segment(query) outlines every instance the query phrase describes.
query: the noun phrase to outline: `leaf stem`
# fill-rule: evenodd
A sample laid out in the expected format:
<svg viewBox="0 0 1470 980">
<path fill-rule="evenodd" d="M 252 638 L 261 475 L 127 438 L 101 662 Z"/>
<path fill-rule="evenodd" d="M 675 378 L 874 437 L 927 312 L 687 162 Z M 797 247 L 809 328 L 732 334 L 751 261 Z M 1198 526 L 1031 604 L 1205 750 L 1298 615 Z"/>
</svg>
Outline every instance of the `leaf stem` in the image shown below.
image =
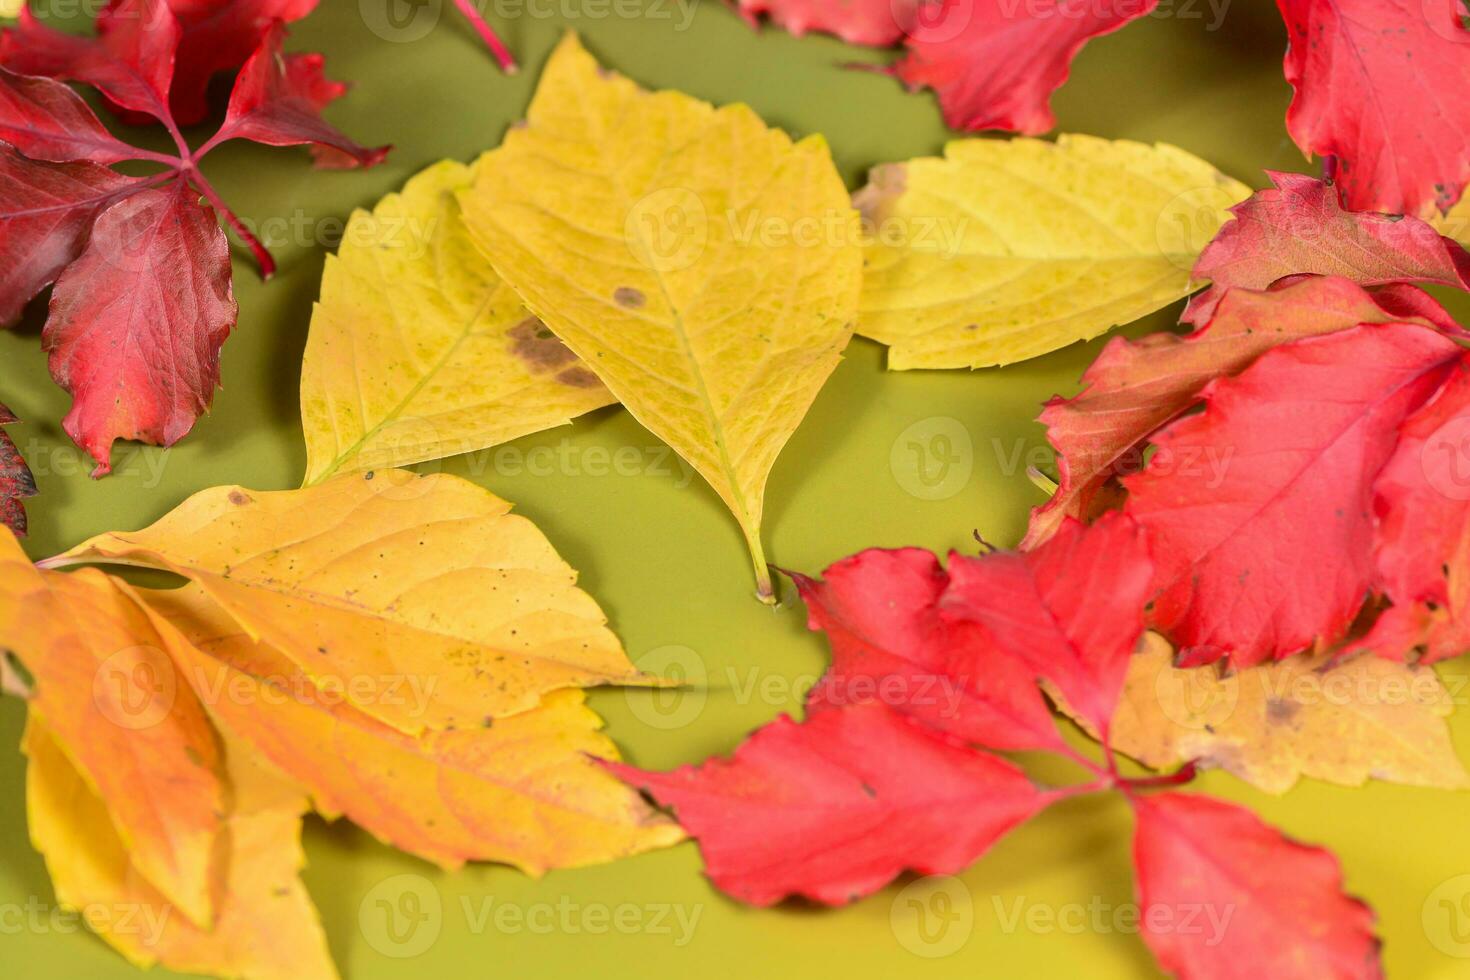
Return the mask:
<svg viewBox="0 0 1470 980">
<path fill-rule="evenodd" d="M 456 6 L 476 30 L 495 57 L 502 71 L 507 75 L 514 75 L 519 71 L 519 67 L 512 54 L 475 6 L 472 0 L 455 0 Z"/>
<path fill-rule="evenodd" d="M 1198 775 L 1197 762 L 1192 760 L 1173 773 L 1159 776 L 1128 778 L 1130 777 L 1118 777 L 1118 787 L 1127 794 L 1131 794 L 1135 791 L 1180 786 L 1193 781 Z"/>
<path fill-rule="evenodd" d="M 190 179 L 198 191 L 206 197 L 215 209 L 248 247 L 256 260 L 263 280 L 268 281 L 274 276 L 277 267 L 272 255 L 266 247 L 231 209 L 194 164 L 190 162 L 182 172 Z"/>
</svg>

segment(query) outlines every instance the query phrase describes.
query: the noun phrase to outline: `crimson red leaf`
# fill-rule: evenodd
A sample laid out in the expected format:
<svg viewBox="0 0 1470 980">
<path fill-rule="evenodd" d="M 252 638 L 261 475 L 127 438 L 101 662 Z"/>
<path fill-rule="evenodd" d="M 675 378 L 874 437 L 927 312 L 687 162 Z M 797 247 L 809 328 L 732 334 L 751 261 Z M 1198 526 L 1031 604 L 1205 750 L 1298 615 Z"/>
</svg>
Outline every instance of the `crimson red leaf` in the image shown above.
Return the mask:
<svg viewBox="0 0 1470 980">
<path fill-rule="evenodd" d="M 88 247 L 57 281 L 43 338 L 53 376 L 75 399 L 63 424 L 69 435 L 98 461 L 94 476 L 109 473 L 112 442 L 120 437 L 170 446 L 182 438 L 209 404 L 219 378 L 219 350 L 236 321 L 228 243 L 214 213 L 182 179 L 167 188 L 142 191 L 110 207 L 98 219 Z"/>
<path fill-rule="evenodd" d="M 1142 468 L 1144 440 L 1152 433 L 1193 406 L 1208 381 L 1238 373 L 1271 348 L 1302 337 L 1348 329 L 1361 323 L 1413 318 L 1416 313 L 1427 315 L 1425 321 L 1459 331 L 1443 310 L 1421 291 L 1405 285 L 1374 296 L 1345 279 L 1312 277 L 1271 292 L 1229 291 L 1214 310 L 1211 321 L 1191 335 L 1154 334 L 1137 341 L 1114 337 L 1084 374 L 1082 394 L 1070 399 L 1052 399 L 1040 416 L 1058 456 L 1059 487 L 1052 499 L 1034 511 L 1023 548 L 1033 548 L 1051 536 L 1066 517 L 1090 519 L 1099 494 L 1110 481 Z"/>
<path fill-rule="evenodd" d="M 1113 31 L 1153 10 L 1158 0 L 1122 0 L 1115 4 L 1098 4 L 1089 0 L 943 0 L 936 14 L 920 8 L 918 20 L 905 43 L 908 53 L 891 71 L 912 88 L 935 88 L 948 126 L 967 131 L 998 129 L 1034 135 L 1051 130 L 1056 123 L 1049 105 L 1051 93 L 1066 81 L 1073 58 L 1090 39 Z"/>
<path fill-rule="evenodd" d="M 0 326 L 9 326 L 18 320 L 26 304 L 59 275 L 84 249 L 95 217 L 104 208 L 142 183 L 90 162 L 50 163 L 27 160 L 5 143 L 0 143 L 0 253 L 6 260 L 0 263 Z"/>
<path fill-rule="evenodd" d="M 1143 936 L 1166 972 L 1183 980 L 1369 980 L 1382 977 L 1372 909 L 1343 892 L 1339 862 L 1330 852 L 1293 841 L 1242 808 L 1197 795 L 1166 793 L 1133 799 L 1138 821 L 1134 849 Z"/>
<path fill-rule="evenodd" d="M 23 9 L 17 26 L 0 34 L 0 63 L 16 72 L 93 85 L 117 105 L 161 120 L 169 120 L 168 99 L 180 35 L 179 25 L 166 3 L 149 0 L 119 0 L 106 20 L 98 25 L 106 29 L 95 38 L 65 34 L 38 21 L 28 7 Z"/>
<path fill-rule="evenodd" d="M 323 57 L 318 54 L 281 54 L 286 31 L 278 23 L 268 31 L 260 47 L 245 64 L 235 84 L 224 125 L 210 144 L 241 138 L 273 146 L 312 144 L 320 166 L 333 167 L 370 167 L 382 161 L 390 148 L 369 149 L 358 145 L 322 119 L 320 113 L 328 104 L 345 94 L 348 86 L 328 80 L 323 73 Z"/>
<path fill-rule="evenodd" d="M 1424 647 L 1423 661 L 1431 662 L 1459 655 L 1470 649 L 1470 522 L 1470 363 L 1462 361 L 1439 395 L 1404 424 L 1396 452 L 1379 477 L 1374 493 L 1379 523 L 1375 557 L 1381 585 L 1395 605 L 1384 612 L 1363 645 L 1382 655 L 1402 660 L 1416 647 Z"/>
<path fill-rule="evenodd" d="M 0 67 L 0 140 L 9 143 L 29 159 L 56 162 L 85 161 L 106 164 L 137 158 L 137 151 L 111 136 L 79 95 L 63 83 L 43 77 L 18 75 Z"/>
<path fill-rule="evenodd" d="M 1176 422 L 1152 439 L 1158 450 L 1142 472 L 1124 480 L 1129 493 L 1127 509 L 1148 532 L 1159 567 L 1160 594 L 1152 621 L 1181 647 L 1181 662 L 1197 665 L 1228 657 L 1235 666 L 1248 666 L 1342 638 L 1372 584 L 1372 485 L 1394 448 L 1400 423 L 1434 394 L 1460 356 L 1461 348 L 1438 331 L 1410 324 L 1379 324 L 1298 340 L 1265 353 L 1240 375 L 1212 383 L 1204 392 L 1206 411 Z"/>
<path fill-rule="evenodd" d="M 1070 705 L 1105 736 L 1132 656 L 1144 630 L 1144 609 L 1152 590 L 1154 569 L 1145 541 L 1131 518 L 1113 512 L 1090 527 L 1069 519 L 1048 542 L 1026 553 L 997 553 L 977 559 L 955 556 L 950 563 L 951 586 L 942 601 L 947 614 L 979 623 L 997 649 L 1029 666 L 1033 676 L 1051 681 Z"/>
<path fill-rule="evenodd" d="M 1470 287 L 1470 255 L 1455 241 L 1439 235 L 1429 223 L 1410 216 L 1401 218 L 1343 211 L 1335 188 L 1313 178 L 1297 174 L 1268 172 L 1277 189 L 1261 191 L 1231 209 L 1234 217 L 1203 250 L 1192 272 L 1196 279 L 1212 279 L 1212 285 L 1191 299 L 1183 320 L 1202 324 L 1211 316 L 1225 290 L 1234 286 L 1260 290 L 1287 276 L 1306 273 L 1342 276 L 1367 286 L 1398 282 L 1433 282 L 1465 289 Z"/>
<path fill-rule="evenodd" d="M 945 621 L 938 605 L 950 581 L 933 553 L 917 549 L 890 551 L 871 549 L 832 565 L 820 581 L 793 576 L 809 611 L 811 629 L 826 631 L 833 653 L 833 666 L 809 695 L 809 710 L 821 710 L 874 699 L 966 741 L 1006 750 L 1061 748 L 1063 743 L 1029 668 L 986 642 L 982 632 L 974 623 Z"/>
<path fill-rule="evenodd" d="M 802 725 L 784 717 L 756 732 L 732 757 L 666 773 L 647 773 L 622 764 L 610 766 L 619 776 L 675 810 L 683 827 L 700 842 L 708 875 L 720 889 L 745 902 L 763 907 L 797 894 L 827 904 L 843 904 L 877 890 L 908 868 L 923 874 L 950 874 L 970 865 L 1006 833 L 1048 804 L 1052 796 L 1036 788 L 1019 768 L 995 756 L 957 746 L 879 703 L 870 703 L 815 713 Z"/>
<path fill-rule="evenodd" d="M 37 489 L 32 473 L 9 435 L 0 429 L 0 523 L 9 526 L 18 536 L 25 536 L 27 529 L 27 518 L 22 501 L 36 494 Z M 16 423 L 18 419 L 4 405 L 0 405 L 0 426 Z"/>
<path fill-rule="evenodd" d="M 1304 152 L 1338 159 L 1337 176 L 1349 209 L 1428 216 L 1436 207 L 1445 212 L 1458 200 L 1470 173 L 1470 33 L 1461 23 L 1466 11 L 1461 0 L 1276 0 L 1290 33 L 1284 73 L 1296 92 L 1287 115 L 1287 128 Z"/>
<path fill-rule="evenodd" d="M 882 46 L 896 44 L 914 24 L 919 0 L 738 0 L 738 8 L 747 21 L 756 26 L 764 15 L 796 37 L 811 31 L 828 33 L 852 44 Z"/>
</svg>

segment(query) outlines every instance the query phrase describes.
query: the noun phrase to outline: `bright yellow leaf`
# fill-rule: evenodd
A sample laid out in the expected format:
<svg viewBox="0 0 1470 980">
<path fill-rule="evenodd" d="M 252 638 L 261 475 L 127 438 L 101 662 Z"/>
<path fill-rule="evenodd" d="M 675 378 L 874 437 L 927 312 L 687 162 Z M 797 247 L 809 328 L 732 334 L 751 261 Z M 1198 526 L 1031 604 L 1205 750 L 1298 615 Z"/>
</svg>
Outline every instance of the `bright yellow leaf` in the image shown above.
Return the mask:
<svg viewBox="0 0 1470 980">
<path fill-rule="evenodd" d="M 467 224 L 497 270 L 533 310 L 602 380 L 639 421 L 689 461 L 731 509 L 746 535 L 763 599 L 773 595 L 759 534 L 767 480 L 776 457 L 805 414 L 850 339 L 862 274 L 857 218 L 820 136 L 794 143 L 741 104 L 718 109 L 678 92 L 646 93 L 626 78 L 602 70 L 573 35 L 566 37 L 546 67 L 524 125 L 512 129 L 502 146 L 481 159 L 474 188 L 462 196 Z"/>
<path fill-rule="evenodd" d="M 1349 786 L 1359 786 L 1371 778 L 1418 786 L 1464 789 L 1470 781 L 1453 748 L 1446 722 L 1454 703 L 1433 670 L 1366 655 L 1329 668 L 1325 656 L 1299 656 L 1222 676 L 1212 668 L 1175 669 L 1172 650 L 1164 639 L 1151 633 L 1144 648 L 1133 660 L 1111 731 L 1113 747 L 1153 768 L 1170 769 L 1194 759 L 1207 768 L 1223 768 L 1268 793 L 1285 793 L 1303 776 Z"/>
<path fill-rule="evenodd" d="M 13 19 L 19 17 L 21 10 L 25 7 L 27 0 L 0 0 L 0 18 Z"/>
<path fill-rule="evenodd" d="M 1462 196 L 1446 215 L 1442 215 L 1435 211 L 1428 220 L 1442 234 L 1463 244 L 1470 243 L 1470 195 Z"/>
<path fill-rule="evenodd" d="M 862 211 L 868 241 L 858 333 L 888 345 L 890 369 L 982 367 L 1007 364 L 1044 354 L 1153 312 L 1193 291 L 1189 273 L 1199 252 L 1229 217 L 1227 208 L 1248 197 L 1250 189 L 1176 147 L 1064 134 L 1055 141 L 968 139 L 949 142 L 944 156 L 878 166 L 854 200 Z"/>
<path fill-rule="evenodd" d="M 225 796 L 218 742 L 204 711 L 189 689 L 177 683 L 171 653 L 183 640 L 174 629 L 155 626 L 123 586 L 92 568 L 72 574 L 39 571 L 31 566 L 7 529 L 0 527 L 0 649 L 10 649 L 35 679 L 30 712 L 45 717 L 65 753 L 106 806 L 137 867 L 184 917 L 205 926 L 214 915 L 212 888 L 219 871 L 215 857 Z"/>
<path fill-rule="evenodd" d="M 478 450 L 570 421 L 573 417 L 615 401 L 600 381 L 525 308 L 476 249 L 461 218 L 455 193 L 473 183 L 472 168 L 444 161 L 412 178 L 401 193 L 386 196 L 371 213 L 359 210 L 350 219 L 339 254 L 328 258 L 303 360 L 301 402 L 308 457 L 306 483 L 316 483 L 333 474 L 405 465 Z"/>
<path fill-rule="evenodd" d="M 536 709 L 460 731 L 409 736 L 393 730 L 311 684 L 289 659 L 246 635 L 195 586 L 181 590 L 148 594 L 149 606 L 185 631 L 193 645 L 183 672 L 225 730 L 250 743 L 310 791 L 320 810 L 329 815 L 344 815 L 389 844 L 452 869 L 471 859 L 509 863 L 528 873 L 600 863 L 679 842 L 683 833 L 589 757 L 617 759 L 616 746 L 598 731 L 602 721 L 583 704 L 583 693 L 571 690 L 552 693 Z"/>
<path fill-rule="evenodd" d="M 143 875 L 109 817 L 108 808 L 67 758 L 42 717 L 32 713 L 26 731 L 28 819 L 34 846 L 44 855 L 60 904 L 81 914 L 88 926 L 139 968 L 161 964 L 173 970 L 255 980 L 332 980 L 336 975 L 315 907 L 298 877 L 304 862 L 299 833 L 306 801 L 301 791 L 265 769 L 246 748 L 232 744 L 227 756 L 234 804 L 226 822 L 222 862 L 226 866 L 216 919 L 207 930 L 190 923 Z"/>
<path fill-rule="evenodd" d="M 105 533 L 71 551 L 67 561 L 103 560 L 170 570 L 192 579 L 251 633 L 291 658 L 320 688 L 343 691 L 360 709 L 404 733 L 471 727 L 534 707 L 545 693 L 564 687 L 649 681 L 632 666 L 594 599 L 575 586 L 577 575 L 529 520 L 509 514 L 511 505 L 462 478 L 387 470 L 340 477 L 299 491 L 262 492 L 226 487 L 202 491 L 145 531 Z M 390 685 L 394 690 L 428 692 L 433 697 L 378 697 Z"/>
</svg>

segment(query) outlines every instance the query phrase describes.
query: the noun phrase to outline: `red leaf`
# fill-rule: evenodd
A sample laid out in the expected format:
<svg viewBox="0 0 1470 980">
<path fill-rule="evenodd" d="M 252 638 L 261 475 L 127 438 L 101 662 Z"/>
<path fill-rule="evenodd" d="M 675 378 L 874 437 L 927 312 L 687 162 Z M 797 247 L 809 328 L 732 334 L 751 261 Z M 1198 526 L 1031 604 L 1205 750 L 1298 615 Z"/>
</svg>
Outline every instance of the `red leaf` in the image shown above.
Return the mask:
<svg viewBox="0 0 1470 980">
<path fill-rule="evenodd" d="M 1056 125 L 1049 103 L 1051 93 L 1066 81 L 1073 58 L 1090 39 L 1112 32 L 1153 10 L 1158 0 L 1126 0 L 1102 5 L 1084 0 L 944 0 L 936 15 L 918 7 L 918 20 L 905 44 L 909 54 L 891 70 L 912 88 L 935 88 L 948 126 L 967 131 L 998 129 L 1034 135 L 1050 130 Z"/>
<path fill-rule="evenodd" d="M 1362 323 L 1411 318 L 1414 311 L 1432 315 L 1431 321 L 1459 331 L 1441 308 L 1416 288 L 1402 287 L 1374 297 L 1345 279 L 1312 277 L 1271 292 L 1229 291 L 1207 324 L 1189 336 L 1154 334 L 1137 341 L 1114 337 L 1085 373 L 1083 393 L 1071 399 L 1052 399 L 1040 417 L 1058 454 L 1059 489 L 1050 501 L 1034 510 L 1023 548 L 1032 548 L 1049 538 L 1067 517 L 1090 519 L 1100 492 L 1113 479 L 1137 471 L 1143 464 L 1143 442 L 1155 431 L 1193 406 L 1207 382 L 1240 372 L 1268 349 L 1299 338 L 1346 329 Z"/>
<path fill-rule="evenodd" d="M 27 519 L 22 501 L 36 494 L 37 488 L 32 473 L 9 435 L 0 430 L 0 523 L 8 526 L 19 536 L 25 536 L 27 529 Z M 0 426 L 17 423 L 18 419 L 4 405 L 0 405 Z"/>
<path fill-rule="evenodd" d="M 1375 503 L 1379 521 L 1375 552 L 1379 581 L 1395 605 L 1384 612 L 1363 644 L 1379 654 L 1403 661 L 1415 647 L 1423 646 L 1425 663 L 1457 656 L 1470 649 L 1470 489 L 1470 362 L 1461 361 L 1448 383 L 1431 402 L 1404 423 L 1396 452 L 1376 482 Z"/>
<path fill-rule="evenodd" d="M 1470 172 L 1470 32 L 1460 23 L 1466 12 L 1462 0 L 1419 0 L 1413 4 L 1386 0 L 1277 0 L 1291 38 L 1284 73 L 1296 92 L 1287 115 L 1287 129 L 1304 152 L 1338 159 L 1338 178 L 1349 209 L 1428 216 L 1436 207 L 1445 212 L 1459 199 Z"/>
<path fill-rule="evenodd" d="M 1204 249 L 1193 270 L 1194 278 L 1214 280 L 1209 287 L 1191 299 L 1183 321 L 1197 324 L 1207 321 L 1227 288 L 1265 289 L 1284 277 L 1305 273 L 1342 276 L 1364 285 L 1404 282 L 1432 282 L 1464 289 L 1470 288 L 1470 254 L 1454 241 L 1438 234 L 1430 224 L 1413 217 L 1393 218 L 1377 214 L 1344 212 L 1334 187 L 1303 175 L 1268 172 L 1277 189 L 1261 191 L 1231 209 L 1235 216 Z"/>
<path fill-rule="evenodd" d="M 92 163 L 47 163 L 28 160 L 4 143 L 0 143 L 0 257 L 0 326 L 9 326 L 18 320 L 26 304 L 59 275 L 84 249 L 95 217 L 105 207 L 138 187 L 141 182 Z"/>
<path fill-rule="evenodd" d="M 752 26 L 757 26 L 762 16 L 766 16 L 793 35 L 799 37 L 810 31 L 827 33 L 853 44 L 885 47 L 898 43 L 913 26 L 918 0 L 738 0 L 739 11 Z"/>
<path fill-rule="evenodd" d="M 136 158 L 136 151 L 113 137 L 103 126 L 91 109 L 75 92 L 63 83 L 47 78 L 17 75 L 0 67 L 0 140 L 10 144 L 29 159 L 56 162 L 87 161 L 99 164 L 109 164 Z"/>
<path fill-rule="evenodd" d="M 977 559 L 954 557 L 949 568 L 952 585 L 942 601 L 948 614 L 980 624 L 996 648 L 1028 666 L 1034 676 L 1051 680 L 1070 705 L 1105 735 L 1127 672 L 1128 661 L 1144 631 L 1143 609 L 1153 589 L 1153 565 L 1146 545 L 1131 517 L 1111 513 L 1090 527 L 1069 519 L 1048 542 L 1027 553 L 998 553 Z"/>
<path fill-rule="evenodd" d="M 63 424 L 69 435 L 98 461 L 94 477 L 109 473 L 112 442 L 120 437 L 171 446 L 189 432 L 197 416 L 207 408 L 219 379 L 219 350 L 236 321 L 228 243 L 214 213 L 182 179 L 167 188 L 143 191 L 109 208 L 98 218 L 88 249 L 63 274 L 52 293 L 51 316 L 42 335 L 53 377 L 75 398 Z"/>
<path fill-rule="evenodd" d="M 162 121 L 170 119 L 168 100 L 180 34 L 179 26 L 167 4 L 153 0 L 119 0 L 105 19 L 99 18 L 103 33 L 94 38 L 65 34 L 39 22 L 27 6 L 23 9 L 17 26 L 0 35 L 0 63 L 15 72 L 93 85 L 117 105 Z"/>
<path fill-rule="evenodd" d="M 1143 936 L 1165 971 L 1184 980 L 1365 980 L 1382 977 L 1372 909 L 1343 892 L 1339 862 L 1330 852 L 1293 841 L 1242 808 L 1196 795 L 1166 793 L 1133 799 L 1138 821 L 1134 849 Z"/>
<path fill-rule="evenodd" d="M 833 666 L 809 695 L 808 710 L 822 710 L 874 699 L 967 742 L 1008 750 L 1063 748 L 1060 736 L 1029 668 L 986 642 L 975 624 L 942 620 L 939 603 L 950 581 L 934 554 L 918 549 L 890 551 L 871 549 L 832 565 L 820 581 L 793 576 L 808 607 L 811 629 L 826 631 L 833 653 Z"/>
<path fill-rule="evenodd" d="M 1400 423 L 1434 394 L 1460 356 L 1460 348 L 1437 330 L 1406 324 L 1380 324 L 1299 340 L 1267 352 L 1238 376 L 1214 382 L 1204 392 L 1206 411 L 1177 422 L 1152 439 L 1158 450 L 1142 472 L 1124 481 L 1130 495 L 1126 508 L 1147 531 L 1157 559 L 1161 591 L 1152 620 L 1181 647 L 1181 663 L 1200 664 L 1228 657 L 1235 666 L 1248 666 L 1342 638 L 1372 584 L 1372 485 L 1393 451 Z"/>
<path fill-rule="evenodd" d="M 667 773 L 648 773 L 623 765 L 610 765 L 621 778 L 653 795 L 660 804 L 675 809 L 682 825 L 700 842 L 709 878 L 722 890 L 743 901 L 764 907 L 794 894 L 837 906 L 878 890 L 907 868 L 923 874 L 953 874 L 976 860 L 1003 835 L 1051 802 L 1015 765 L 991 755 L 956 746 L 878 703 L 815 713 L 802 725 L 784 717 L 756 732 L 728 761 L 719 759 Z"/>
<path fill-rule="evenodd" d="M 224 125 L 211 142 L 215 144 L 231 139 L 243 139 L 274 146 L 291 146 L 311 143 L 320 166 L 338 168 L 376 165 L 386 157 L 390 147 L 368 149 L 358 145 L 323 120 L 319 114 L 329 104 L 346 93 L 348 86 L 328 80 L 323 73 L 323 57 L 318 54 L 281 54 L 286 31 L 278 23 L 268 31 L 259 48 L 246 63 L 235 84 Z"/>
</svg>

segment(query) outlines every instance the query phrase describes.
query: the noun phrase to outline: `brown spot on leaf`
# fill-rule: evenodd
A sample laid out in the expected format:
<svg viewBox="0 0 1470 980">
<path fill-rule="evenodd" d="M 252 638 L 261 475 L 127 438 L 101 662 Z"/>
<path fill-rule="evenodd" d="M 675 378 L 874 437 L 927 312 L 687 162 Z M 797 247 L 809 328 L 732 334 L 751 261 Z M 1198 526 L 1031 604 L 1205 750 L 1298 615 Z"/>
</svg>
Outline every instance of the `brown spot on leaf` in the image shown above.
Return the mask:
<svg viewBox="0 0 1470 980">
<path fill-rule="evenodd" d="M 238 506 L 242 506 L 251 502 L 251 498 L 241 491 L 237 489 L 230 492 L 227 499 L 233 504 Z"/>
<path fill-rule="evenodd" d="M 529 317 L 512 328 L 508 335 L 513 341 L 512 352 L 526 363 L 532 372 L 541 373 L 556 370 L 576 361 L 576 355 L 536 317 Z"/>
<path fill-rule="evenodd" d="M 1270 723 L 1280 725 L 1290 723 L 1299 709 L 1301 705 L 1276 698 L 1269 698 L 1266 704 L 1267 719 Z"/>
<path fill-rule="evenodd" d="M 600 379 L 592 372 L 582 367 L 574 367 L 564 371 L 557 375 L 556 380 L 566 385 L 577 388 L 595 388 L 601 385 Z"/>
<path fill-rule="evenodd" d="M 624 286 L 616 289 L 613 295 L 615 302 L 622 307 L 630 309 L 637 309 L 643 307 L 647 301 L 645 295 L 639 289 Z"/>
</svg>

